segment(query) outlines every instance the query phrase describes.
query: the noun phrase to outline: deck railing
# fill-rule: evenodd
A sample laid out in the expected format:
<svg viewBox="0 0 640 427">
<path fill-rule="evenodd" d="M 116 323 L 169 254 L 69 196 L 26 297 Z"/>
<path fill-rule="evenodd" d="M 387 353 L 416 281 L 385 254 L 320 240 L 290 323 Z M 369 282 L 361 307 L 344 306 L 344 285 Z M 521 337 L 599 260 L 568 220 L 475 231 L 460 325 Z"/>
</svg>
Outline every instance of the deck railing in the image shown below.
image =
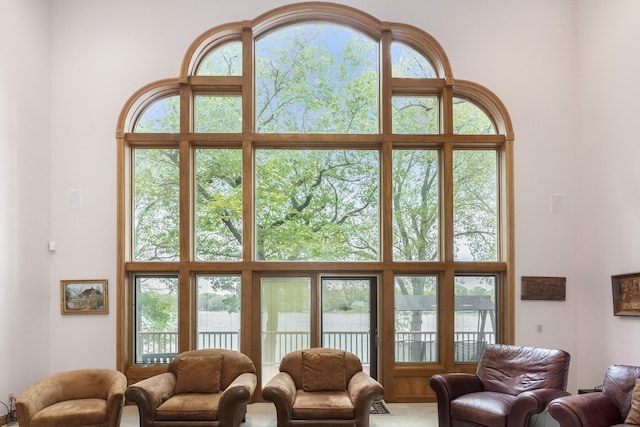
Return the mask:
<svg viewBox="0 0 640 427">
<path fill-rule="evenodd" d="M 395 332 L 395 361 L 399 363 L 438 362 L 437 332 Z M 178 334 L 171 332 L 144 332 L 138 334 L 137 363 L 168 363 L 178 352 Z M 340 348 L 358 355 L 364 365 L 370 364 L 370 334 L 366 332 L 352 332 L 332 331 L 323 333 L 323 342 L 325 347 Z M 454 358 L 456 362 L 474 362 L 478 360 L 485 344 L 495 342 L 494 334 L 490 332 L 457 332 L 454 336 Z M 305 331 L 262 332 L 263 343 L 269 343 L 274 361 L 278 361 L 286 354 L 294 350 L 308 348 L 310 344 L 310 333 Z M 235 350 L 239 349 L 239 332 L 200 332 L 198 336 L 198 348 L 225 348 Z"/>
</svg>

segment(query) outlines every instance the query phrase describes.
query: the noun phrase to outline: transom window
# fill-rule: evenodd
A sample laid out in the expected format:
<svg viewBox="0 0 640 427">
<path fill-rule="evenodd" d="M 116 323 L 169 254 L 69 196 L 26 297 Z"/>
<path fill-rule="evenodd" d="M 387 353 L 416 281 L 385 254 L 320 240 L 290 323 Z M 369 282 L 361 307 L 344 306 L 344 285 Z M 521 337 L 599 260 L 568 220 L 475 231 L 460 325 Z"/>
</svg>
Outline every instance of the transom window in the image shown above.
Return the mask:
<svg viewBox="0 0 640 427">
<path fill-rule="evenodd" d="M 513 134 L 507 111 L 494 94 L 478 84 L 454 79 L 445 54 L 439 44 L 424 31 L 401 24 L 383 23 L 355 9 L 334 4 L 315 3 L 311 6 L 289 5 L 245 22 L 216 27 L 201 36 L 188 48 L 179 77 L 151 83 L 130 98 L 118 122 L 119 214 L 119 342 L 118 365 L 131 378 L 144 378 L 150 365 L 162 367 L 178 352 L 198 348 L 220 347 L 243 351 L 253 359 L 264 384 L 284 353 L 305 346 L 333 344 L 357 353 L 366 365 L 374 363 L 397 401 L 427 394 L 429 377 L 437 372 L 471 369 L 486 342 L 513 342 L 513 196 L 512 173 Z M 426 385 L 422 389 L 409 382 L 408 372 Z M 331 319 L 340 319 L 340 325 L 318 327 Z M 380 343 L 361 350 L 356 343 Z M 355 324 L 367 324 L 367 328 L 349 331 Z M 296 305 L 279 304 L 295 296 Z"/>
</svg>

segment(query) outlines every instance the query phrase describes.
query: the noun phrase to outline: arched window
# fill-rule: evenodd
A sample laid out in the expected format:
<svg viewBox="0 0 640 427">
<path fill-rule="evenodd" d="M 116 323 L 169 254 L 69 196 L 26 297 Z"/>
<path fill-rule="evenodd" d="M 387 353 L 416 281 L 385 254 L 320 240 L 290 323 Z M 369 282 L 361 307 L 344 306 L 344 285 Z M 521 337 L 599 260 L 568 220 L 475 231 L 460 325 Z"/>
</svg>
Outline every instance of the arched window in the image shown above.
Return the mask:
<svg viewBox="0 0 640 427">
<path fill-rule="evenodd" d="M 253 20 L 216 26 L 196 39 L 185 54 L 179 77 L 151 83 L 131 96 L 118 121 L 119 218 L 118 265 L 119 330 L 118 365 L 131 379 L 147 377 L 149 365 L 161 367 L 178 352 L 196 348 L 219 347 L 241 350 L 254 360 L 263 385 L 270 377 L 282 356 L 291 350 L 314 346 L 340 347 L 358 354 L 366 368 L 386 386 L 388 400 L 434 399 L 427 384 L 433 373 L 472 370 L 485 343 L 513 343 L 513 132 L 507 111 L 495 94 L 475 83 L 454 79 L 444 51 L 428 33 L 407 25 L 380 21 L 351 7 L 313 2 L 280 7 Z"/>
</svg>

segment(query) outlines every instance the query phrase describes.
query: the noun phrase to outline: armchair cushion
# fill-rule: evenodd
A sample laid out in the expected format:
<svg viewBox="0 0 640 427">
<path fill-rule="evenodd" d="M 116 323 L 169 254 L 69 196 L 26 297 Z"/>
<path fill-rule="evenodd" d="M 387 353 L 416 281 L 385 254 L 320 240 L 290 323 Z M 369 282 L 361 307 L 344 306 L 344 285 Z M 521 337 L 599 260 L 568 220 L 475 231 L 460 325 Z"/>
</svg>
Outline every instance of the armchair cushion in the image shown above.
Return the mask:
<svg viewBox="0 0 640 427">
<path fill-rule="evenodd" d="M 635 386 L 632 393 L 630 410 L 626 418 L 625 423 L 630 424 L 640 425 L 640 378 L 636 378 Z"/>
<path fill-rule="evenodd" d="M 190 393 L 218 393 L 220 389 L 220 382 L 222 369 L 223 355 L 215 355 L 217 356 L 200 357 L 196 356 L 183 358 L 179 361 L 176 381 L 175 394 Z"/>
<path fill-rule="evenodd" d="M 302 351 L 302 380 L 303 390 L 307 392 L 326 391 L 343 391 L 346 389 L 345 366 L 345 352 L 314 352 Z"/>
</svg>

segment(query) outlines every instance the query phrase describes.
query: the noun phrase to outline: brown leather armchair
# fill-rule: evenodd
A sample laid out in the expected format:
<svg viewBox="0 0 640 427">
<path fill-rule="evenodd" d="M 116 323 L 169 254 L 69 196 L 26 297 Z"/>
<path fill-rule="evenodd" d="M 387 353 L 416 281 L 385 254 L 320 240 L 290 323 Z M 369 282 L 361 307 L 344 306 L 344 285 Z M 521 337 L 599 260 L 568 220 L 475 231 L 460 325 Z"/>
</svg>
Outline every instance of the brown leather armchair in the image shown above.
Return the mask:
<svg viewBox="0 0 640 427">
<path fill-rule="evenodd" d="M 181 353 L 169 363 L 167 372 L 143 380 L 128 387 L 125 394 L 126 398 L 136 403 L 139 409 L 140 427 L 170 427 L 187 426 L 198 427 L 202 426 L 237 427 L 245 419 L 247 404 L 256 387 L 257 381 L 254 364 L 249 357 L 237 351 L 218 349 L 201 349 Z"/>
<path fill-rule="evenodd" d="M 431 377 L 430 384 L 437 395 L 439 427 L 468 426 L 507 426 L 512 427 L 527 426 L 536 415 L 544 412 L 549 402 L 558 397 L 568 395 L 566 388 L 570 359 L 570 355 L 562 350 L 494 344 L 487 344 L 481 356 L 475 374 L 461 373 L 438 374 Z"/>
<path fill-rule="evenodd" d="M 613 365 L 608 368 L 605 376 L 601 392 L 588 393 L 563 397 L 553 400 L 549 406 L 549 414 L 559 422 L 561 427 L 602 427 L 632 425 L 624 423 L 631 407 L 632 392 L 636 383 L 636 379 L 640 374 L 640 366 Z"/>
<path fill-rule="evenodd" d="M 312 425 L 329 427 L 340 426 L 369 427 L 369 415 L 372 402 L 383 398 L 384 392 L 383 386 L 363 371 L 361 361 L 355 354 L 340 350 L 324 348 L 314 348 L 292 352 L 284 356 L 280 364 L 280 371 L 265 386 L 262 393 L 263 398 L 274 403 L 277 411 L 277 427 Z"/>
<path fill-rule="evenodd" d="M 126 376 L 119 371 L 107 369 L 82 369 L 57 373 L 44 378 L 26 389 L 16 400 L 16 411 L 20 427 L 45 427 L 54 426 L 77 427 L 81 426 L 102 427 L 118 427 L 120 423 L 124 401 L 124 394 L 127 384 Z"/>
</svg>

